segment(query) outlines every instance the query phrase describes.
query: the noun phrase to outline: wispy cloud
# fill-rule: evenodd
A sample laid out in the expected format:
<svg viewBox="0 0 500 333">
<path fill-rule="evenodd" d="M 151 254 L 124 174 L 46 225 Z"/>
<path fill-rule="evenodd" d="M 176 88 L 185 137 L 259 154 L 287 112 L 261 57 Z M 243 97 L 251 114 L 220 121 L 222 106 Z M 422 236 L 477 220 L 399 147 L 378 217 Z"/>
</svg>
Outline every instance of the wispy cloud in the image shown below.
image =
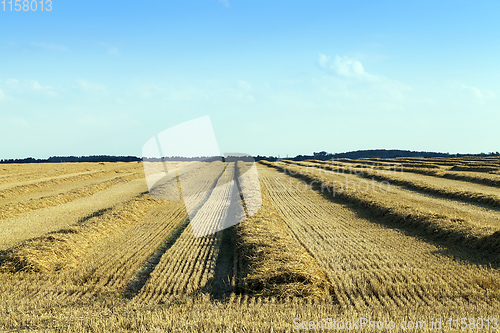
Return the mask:
<svg viewBox="0 0 500 333">
<path fill-rule="evenodd" d="M 0 101 L 4 100 L 5 98 L 5 94 L 0 88 Z"/>
<path fill-rule="evenodd" d="M 106 92 L 106 88 L 104 85 L 97 83 L 87 81 L 82 79 L 78 79 L 77 82 L 80 88 L 83 90 L 90 92 L 97 92 L 104 93 Z"/>
<path fill-rule="evenodd" d="M 381 75 L 377 75 L 366 72 L 363 65 L 359 60 L 345 56 L 335 56 L 333 59 L 329 56 L 319 53 L 318 63 L 321 69 L 333 76 L 341 79 L 341 81 L 353 81 L 360 83 L 352 87 L 348 82 L 343 83 L 343 89 L 345 89 L 345 95 L 348 96 L 361 94 L 365 96 L 379 96 L 384 95 L 388 97 L 392 100 L 399 100 L 403 98 L 403 92 L 412 91 L 411 87 L 396 80 L 390 79 Z"/>
<path fill-rule="evenodd" d="M 7 85 L 11 86 L 15 86 L 20 82 L 16 79 L 10 78 L 5 81 Z"/>
<path fill-rule="evenodd" d="M 492 92 L 488 90 L 482 91 L 481 90 L 477 88 L 472 86 L 468 86 L 464 84 L 460 83 L 459 87 L 461 90 L 473 95 L 475 98 L 482 101 L 486 99 L 490 99 L 495 98 L 495 94 Z"/>
<path fill-rule="evenodd" d="M 115 98 L 116 103 L 121 105 L 125 105 L 128 104 L 121 99 L 117 97 L 118 98 Z"/>
<path fill-rule="evenodd" d="M 28 127 L 29 125 L 25 118 L 21 117 L 9 117 L 11 118 L 7 118 L 6 122 L 10 125 L 14 127 Z"/>
<path fill-rule="evenodd" d="M 208 89 L 203 89 L 199 87 L 193 86 L 181 86 L 177 87 L 171 86 L 164 86 L 153 84 L 149 84 L 138 87 L 138 94 L 143 98 L 161 98 L 165 100 L 174 101 L 190 101 L 200 99 L 204 99 L 208 98 L 211 93 Z"/>
<path fill-rule="evenodd" d="M 219 2 L 223 4 L 226 8 L 230 6 L 229 2 L 227 1 L 229 0 L 219 0 Z"/>
<path fill-rule="evenodd" d="M 179 85 L 175 86 L 171 85 L 155 84 L 144 84 L 137 87 L 137 96 L 144 99 L 149 99 L 148 104 L 157 101 L 180 102 L 190 102 L 194 103 L 203 102 L 203 103 L 210 102 L 220 103 L 224 101 L 234 101 L 253 102 L 259 99 L 251 93 L 255 91 L 258 94 L 259 89 L 254 88 L 247 81 L 241 80 L 232 83 L 224 84 L 210 80 L 210 81 L 199 82 L 195 85 Z"/>
<path fill-rule="evenodd" d="M 353 58 L 345 56 L 341 57 L 336 55 L 334 59 L 321 53 L 320 52 L 318 61 L 321 68 L 331 74 L 334 74 L 342 77 L 362 80 L 365 81 L 380 81 L 381 77 L 367 73 L 364 68 L 361 62 Z"/>
<path fill-rule="evenodd" d="M 41 84 L 36 80 L 24 80 L 20 81 L 17 79 L 10 78 L 0 82 L 0 86 L 3 90 L 0 99 L 7 99 L 7 95 L 9 100 L 13 99 L 26 98 L 27 95 L 33 96 L 37 95 L 40 96 L 44 96 L 53 98 L 58 96 L 58 92 L 53 87 L 46 85 Z"/>
<path fill-rule="evenodd" d="M 77 84 L 76 88 L 80 90 L 79 91 L 78 95 L 82 98 L 86 99 L 91 102 L 112 102 L 116 96 L 113 96 L 113 93 L 109 91 L 107 87 L 101 83 L 93 82 L 82 79 L 75 80 Z"/>
<path fill-rule="evenodd" d="M 44 49 L 50 51 L 64 52 L 69 50 L 67 47 L 60 45 L 50 43 L 46 43 L 32 42 L 31 45 L 35 47 Z"/>
<path fill-rule="evenodd" d="M 238 87 L 246 91 L 248 91 L 252 90 L 252 86 L 247 82 L 242 80 L 238 80 L 237 83 Z"/>
<path fill-rule="evenodd" d="M 32 81 L 32 88 L 36 90 L 41 90 L 42 88 L 42 86 L 37 82 L 39 81 Z"/>
<path fill-rule="evenodd" d="M 40 84 L 37 80 L 27 80 L 26 82 L 29 87 L 30 85 L 32 89 L 38 92 L 40 92 L 47 95 L 48 96 L 52 97 L 56 97 L 58 96 L 58 92 L 56 92 L 54 88 L 50 86 Z"/>
<path fill-rule="evenodd" d="M 106 53 L 108 54 L 117 56 L 120 55 L 120 52 L 118 48 L 114 46 L 107 43 L 100 43 L 99 45 L 104 47 L 106 49 Z"/>
</svg>

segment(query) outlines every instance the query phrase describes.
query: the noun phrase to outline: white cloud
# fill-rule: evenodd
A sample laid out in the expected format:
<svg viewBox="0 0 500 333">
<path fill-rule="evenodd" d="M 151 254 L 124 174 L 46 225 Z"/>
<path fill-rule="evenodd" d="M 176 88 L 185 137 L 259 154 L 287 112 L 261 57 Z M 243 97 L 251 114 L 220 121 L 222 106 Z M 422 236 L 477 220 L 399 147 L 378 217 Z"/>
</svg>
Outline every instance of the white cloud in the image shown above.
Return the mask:
<svg viewBox="0 0 500 333">
<path fill-rule="evenodd" d="M 228 100 L 235 101 L 240 101 L 245 103 L 259 101 L 259 96 L 253 93 L 256 89 L 246 81 L 239 80 L 234 83 L 228 82 L 225 85 L 215 81 L 207 81 L 203 82 L 198 85 L 191 85 L 187 86 L 183 85 L 174 86 L 170 85 L 154 84 L 145 84 L 137 87 L 135 95 L 141 98 L 148 99 L 148 103 L 152 103 L 155 101 L 167 102 L 214 103 L 227 103 Z M 258 90 L 254 93 L 258 94 Z"/>
<path fill-rule="evenodd" d="M 244 90 L 248 91 L 252 90 L 252 86 L 247 82 L 242 80 L 238 80 L 237 83 L 239 88 L 243 89 Z"/>
<path fill-rule="evenodd" d="M 225 7 L 229 7 L 230 5 L 228 1 L 229 0 L 219 0 L 219 2 L 223 4 Z"/>
<path fill-rule="evenodd" d="M 36 96 L 34 95 L 50 97 L 52 98 L 58 96 L 57 90 L 51 87 L 43 84 L 36 80 L 24 80 L 20 81 L 17 79 L 10 78 L 6 80 L 1 82 L 0 88 L 4 89 L 3 90 L 3 99 L 7 99 L 7 95 L 9 98 L 14 100 L 26 98 L 27 94 L 28 95 Z"/>
<path fill-rule="evenodd" d="M 48 86 L 42 85 L 36 80 L 28 80 L 27 79 L 26 84 L 34 90 L 37 91 L 41 92 L 51 97 L 56 97 L 58 94 L 52 87 Z"/>
<path fill-rule="evenodd" d="M 89 92 L 99 92 L 104 93 L 106 92 L 106 88 L 104 85 L 97 83 L 87 81 L 82 79 L 78 79 L 77 81 L 81 89 L 82 89 Z"/>
<path fill-rule="evenodd" d="M 488 90 L 482 91 L 481 90 L 477 88 L 472 86 L 468 86 L 464 84 L 460 83 L 459 86 L 460 90 L 464 91 L 470 94 L 476 98 L 477 99 L 482 101 L 486 99 L 490 99 L 495 98 L 495 94 L 492 92 Z"/>
<path fill-rule="evenodd" d="M 109 44 L 105 43 L 98 44 L 106 48 L 106 53 L 117 56 L 120 55 L 120 52 L 118 48 Z"/>
<path fill-rule="evenodd" d="M 69 49 L 67 47 L 60 45 L 49 43 L 42 43 L 32 42 L 31 45 L 36 47 L 44 49 L 50 51 L 55 51 L 60 52 L 69 51 Z"/>
<path fill-rule="evenodd" d="M 6 122 L 10 125 L 14 127 L 28 127 L 29 125 L 25 118 L 21 117 L 9 117 Z"/>
<path fill-rule="evenodd" d="M 331 57 L 320 53 L 318 61 L 321 68 L 330 73 L 344 77 L 349 78 L 357 79 L 365 81 L 380 81 L 382 78 L 375 75 L 368 74 L 365 70 L 361 62 L 355 59 L 345 56 L 341 57 L 337 55 L 332 61 Z"/>
<path fill-rule="evenodd" d="M 114 55 L 118 55 L 120 54 L 118 48 L 116 47 L 108 47 L 107 52 L 109 54 Z"/>
<path fill-rule="evenodd" d="M 209 99 L 213 94 L 213 90 L 210 88 L 203 88 L 195 86 L 166 86 L 151 84 L 138 87 L 138 94 L 143 98 L 158 98 L 167 101 L 191 101 L 203 99 Z"/>
<path fill-rule="evenodd" d="M 152 97 L 153 95 L 150 91 L 146 90 L 141 90 L 139 93 L 141 97 L 146 98 Z"/>
<path fill-rule="evenodd" d="M 42 88 L 42 86 L 37 82 L 39 81 L 32 81 L 32 85 L 33 89 L 37 90 L 41 90 Z"/>
<path fill-rule="evenodd" d="M 20 82 L 16 79 L 14 79 L 10 78 L 6 80 L 6 83 L 10 86 L 14 86 L 18 84 Z"/>
<path fill-rule="evenodd" d="M 449 96 L 447 97 L 459 105 L 470 103 L 474 103 L 482 105 L 496 99 L 496 94 L 493 92 L 484 88 L 480 88 L 473 86 L 465 84 L 459 81 L 448 81 L 444 84 Z"/>
<path fill-rule="evenodd" d="M 330 78 L 326 77 L 323 82 L 324 88 L 328 91 L 328 95 L 350 99 L 357 99 L 361 98 L 373 101 L 382 101 L 382 100 L 395 102 L 404 99 L 404 92 L 412 91 L 411 87 L 396 80 L 390 79 L 384 76 L 367 73 L 359 60 L 345 56 L 342 57 L 337 55 L 333 59 L 329 56 L 320 53 L 318 60 L 319 65 L 323 70 L 332 75 Z M 328 84 L 327 81 L 333 81 Z"/>
<path fill-rule="evenodd" d="M 87 112 L 83 112 L 75 114 L 75 118 L 77 123 L 82 126 L 86 129 L 94 129 L 98 130 L 107 129 L 105 130 L 114 129 L 118 129 L 123 130 L 136 127 L 141 123 L 135 116 L 129 113 L 125 112 L 103 111 L 94 113 L 86 111 Z"/>
<path fill-rule="evenodd" d="M 0 88 L 0 101 L 5 100 L 5 94 Z"/>
<path fill-rule="evenodd" d="M 121 99 L 117 97 L 118 98 L 115 98 L 116 103 L 120 104 L 121 105 L 126 105 L 126 103 Z"/>
</svg>

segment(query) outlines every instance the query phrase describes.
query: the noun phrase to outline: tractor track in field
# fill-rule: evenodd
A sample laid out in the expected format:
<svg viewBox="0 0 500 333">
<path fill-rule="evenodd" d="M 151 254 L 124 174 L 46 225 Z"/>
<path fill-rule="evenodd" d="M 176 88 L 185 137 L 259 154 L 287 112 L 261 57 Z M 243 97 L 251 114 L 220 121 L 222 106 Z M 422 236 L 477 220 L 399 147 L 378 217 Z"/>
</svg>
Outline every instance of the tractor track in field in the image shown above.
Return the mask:
<svg viewBox="0 0 500 333">
<path fill-rule="evenodd" d="M 157 270 L 163 268 L 159 265 L 165 265 L 165 257 L 172 251 L 177 250 L 172 248 L 178 245 L 180 238 L 186 240 L 187 234 L 192 234 L 191 228 L 188 228 L 190 223 L 189 217 L 186 217 L 167 238 L 159 248 L 144 261 L 138 273 L 133 277 L 129 281 L 126 285 L 123 295 L 128 299 L 139 299 L 139 302 L 157 301 L 162 303 L 161 296 L 154 293 L 150 294 L 145 294 L 144 289 L 155 283 L 154 281 L 161 277 L 161 272 L 159 276 L 152 276 Z M 201 187 L 197 190 L 190 189 L 190 193 L 197 192 L 202 193 L 204 189 L 210 189 L 204 193 L 202 198 L 196 196 L 196 207 L 191 208 L 191 214 L 196 215 L 210 199 L 217 187 L 219 180 L 224 177 L 225 168 L 215 177 L 211 176 L 213 183 L 199 182 L 195 183 Z M 177 289 L 186 287 L 170 286 L 168 289 L 170 293 L 178 294 Z M 185 280 L 189 280 L 194 272 L 190 271 L 190 276 L 185 276 Z M 177 186 L 181 192 L 181 184 L 177 178 Z M 189 267 L 177 267 L 182 270 L 189 269 Z M 209 235 L 208 238 L 215 238 Z"/>
<path fill-rule="evenodd" d="M 141 264 L 139 270 L 126 284 L 123 294 L 125 298 L 130 299 L 134 298 L 140 291 L 150 278 L 151 274 L 159 263 L 162 257 L 175 243 L 180 236 L 185 230 L 189 224 L 189 219 L 186 217 L 170 234 L 156 250 L 155 252 L 148 257 L 146 261 Z"/>
</svg>

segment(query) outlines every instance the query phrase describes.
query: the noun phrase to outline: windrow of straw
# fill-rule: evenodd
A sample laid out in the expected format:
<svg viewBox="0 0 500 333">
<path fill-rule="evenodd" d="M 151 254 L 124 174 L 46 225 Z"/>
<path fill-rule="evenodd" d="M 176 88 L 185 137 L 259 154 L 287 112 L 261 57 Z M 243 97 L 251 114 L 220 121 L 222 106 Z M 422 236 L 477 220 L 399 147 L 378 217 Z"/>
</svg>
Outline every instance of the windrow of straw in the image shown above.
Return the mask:
<svg viewBox="0 0 500 333">
<path fill-rule="evenodd" d="M 277 162 L 263 162 L 263 164 L 282 170 L 287 170 L 292 175 L 310 183 L 314 182 L 321 184 L 323 188 L 328 188 L 328 194 L 335 193 L 334 198 L 351 204 L 377 218 L 381 218 L 391 223 L 415 230 L 426 235 L 431 238 L 444 240 L 500 255 L 500 231 L 496 231 L 489 227 L 475 225 L 465 220 L 437 213 L 431 213 L 427 209 L 413 205 L 404 201 L 395 201 L 393 196 L 388 196 L 381 193 L 363 192 L 344 186 L 342 191 L 336 190 L 338 176 L 333 173 L 329 174 L 328 170 L 319 175 L 314 173 L 302 166 L 298 166 Z M 356 175 L 350 175 L 350 181 L 361 180 Z"/>
<path fill-rule="evenodd" d="M 498 166 L 494 166 L 474 165 L 454 165 L 448 170 L 453 171 L 458 171 L 475 172 L 490 173 L 494 173 L 500 171 L 500 167 Z"/>
<path fill-rule="evenodd" d="M 500 191 L 498 195 L 490 195 L 478 192 L 474 192 L 456 189 L 448 187 L 439 186 L 429 182 L 422 181 L 406 180 L 399 177 L 397 172 L 386 173 L 370 168 L 355 168 L 347 169 L 342 166 L 331 165 L 303 162 L 295 162 L 294 164 L 300 165 L 308 167 L 313 166 L 313 167 L 317 166 L 325 170 L 329 170 L 341 173 L 355 172 L 356 175 L 366 178 L 389 182 L 396 185 L 401 185 L 416 191 L 440 196 L 446 198 L 456 199 L 464 202 L 481 204 L 487 206 L 495 208 L 500 207 Z"/>
<path fill-rule="evenodd" d="M 96 170 L 98 171 L 85 172 L 78 175 L 69 176 L 63 177 L 55 177 L 49 180 L 44 180 L 26 184 L 26 183 L 22 184 L 0 191 L 0 198 L 4 199 L 7 198 L 18 195 L 28 193 L 42 189 L 42 188 L 51 187 L 55 185 L 64 183 L 82 181 L 97 177 L 106 175 L 106 172 L 103 170 Z"/>
<path fill-rule="evenodd" d="M 427 175 L 431 176 L 464 181 L 495 187 L 500 187 L 500 177 L 496 174 L 491 173 L 486 173 L 480 174 L 472 172 L 447 170 L 432 170 L 421 168 L 404 168 L 404 172 L 408 172 Z"/>
<path fill-rule="evenodd" d="M 342 165 L 347 165 L 351 164 L 372 166 L 376 166 L 381 168 L 388 167 L 399 167 L 397 168 L 406 167 L 416 167 L 434 169 L 441 169 L 440 166 L 430 162 L 418 160 L 412 161 L 414 160 L 393 160 L 371 159 L 356 160 L 344 159 L 339 160 L 328 160 L 324 161 L 316 160 L 311 160 L 311 161 L 331 163 L 336 163 Z"/>
<path fill-rule="evenodd" d="M 409 158 L 387 159 L 370 159 L 379 161 L 400 163 L 413 164 L 431 164 L 445 167 L 449 167 L 457 165 L 470 166 L 493 166 L 500 167 L 500 157 L 463 157 L 461 158 L 428 158 L 424 159 L 416 158 Z"/>
<path fill-rule="evenodd" d="M 135 165 L 131 165 L 121 166 L 117 168 L 112 168 L 82 172 L 77 174 L 61 175 L 50 178 L 51 179 L 44 178 L 27 182 L 17 183 L 19 185 L 0 191 L 0 198 L 6 198 L 39 190 L 44 188 L 48 188 L 60 184 L 64 184 L 72 182 L 78 182 L 107 175 L 111 175 L 119 173 L 132 173 L 138 169 L 142 169 L 142 165 L 138 165 L 135 162 Z M 47 173 L 39 173 L 43 175 Z"/>
<path fill-rule="evenodd" d="M 99 183 L 92 184 L 66 192 L 34 199 L 23 202 L 13 202 L 0 206 L 1 209 L 0 214 L 0 220 L 18 215 L 29 211 L 48 207 L 52 207 L 67 203 L 85 197 L 89 197 L 99 192 L 107 189 L 117 184 L 131 181 L 143 177 L 143 175 L 139 172 L 135 172 L 128 175 L 116 177 Z"/>
<path fill-rule="evenodd" d="M 471 168 L 467 169 L 463 168 L 461 172 L 456 169 L 448 169 L 440 167 L 436 165 L 427 165 L 423 163 L 415 163 L 411 164 L 403 163 L 382 163 L 371 161 L 349 161 L 349 163 L 345 163 L 344 160 L 340 161 L 332 160 L 324 161 L 314 160 L 310 160 L 310 162 L 333 165 L 340 167 L 346 167 L 361 168 L 366 164 L 366 168 L 370 168 L 384 170 L 394 170 L 426 175 L 431 176 L 455 180 L 459 180 L 473 183 L 495 187 L 500 187 L 500 170 L 496 171 L 490 171 L 486 173 L 483 171 L 478 172 Z M 462 168 L 458 166 L 457 168 Z"/>
<path fill-rule="evenodd" d="M 413 158 L 387 159 L 373 158 L 371 159 L 356 160 L 346 159 L 333 159 L 324 161 L 324 162 L 345 164 L 361 164 L 374 166 L 377 165 L 381 167 L 388 166 L 392 166 L 396 165 L 400 167 L 415 168 L 436 169 L 477 172 L 497 172 L 500 168 L 500 159 L 493 160 L 484 158 L 484 159 L 473 160 L 451 159 L 439 160 L 441 159 L 417 159 Z M 313 160 L 319 162 L 323 162 L 319 160 Z"/>
<path fill-rule="evenodd" d="M 100 215 L 89 218 L 83 222 L 64 229 L 22 242 L 4 252 L 0 258 L 0 271 L 6 271 L 15 272 L 19 271 L 46 272 L 54 271 L 77 266 L 80 258 L 99 240 L 119 230 L 124 226 L 135 223 L 141 219 L 150 208 L 160 205 L 164 201 L 153 199 L 146 193 L 134 199 L 116 206 Z"/>
<path fill-rule="evenodd" d="M 442 197 L 460 200 L 465 202 L 481 204 L 487 206 L 496 208 L 500 208 L 500 195 L 489 195 L 477 192 L 473 192 L 461 190 L 455 190 L 450 188 L 437 186 L 427 182 L 421 182 L 404 180 L 387 174 L 382 174 L 370 171 L 361 174 L 365 177 L 383 181 L 389 181 L 391 184 L 402 185 L 413 190 L 431 194 L 438 195 Z"/>
<path fill-rule="evenodd" d="M 237 252 L 241 260 L 239 288 L 252 295 L 285 299 L 291 297 L 318 299 L 325 299 L 329 294 L 330 284 L 325 273 L 319 266 L 317 262 L 291 234 L 289 229 L 274 208 L 264 188 L 261 188 L 262 200 L 262 206 L 258 212 L 246 220 L 237 225 L 235 229 Z M 245 167 L 239 164 L 240 169 Z"/>
<path fill-rule="evenodd" d="M 81 163 L 62 163 L 58 164 L 50 163 L 35 163 L 13 164 L 4 164 L 0 165 L 0 184 L 11 183 L 18 183 L 22 182 L 26 184 L 32 182 L 43 181 L 43 178 L 48 178 L 65 177 L 73 174 L 84 173 L 91 171 L 103 170 L 102 166 L 96 169 L 96 163 L 87 163 L 83 162 Z"/>
</svg>

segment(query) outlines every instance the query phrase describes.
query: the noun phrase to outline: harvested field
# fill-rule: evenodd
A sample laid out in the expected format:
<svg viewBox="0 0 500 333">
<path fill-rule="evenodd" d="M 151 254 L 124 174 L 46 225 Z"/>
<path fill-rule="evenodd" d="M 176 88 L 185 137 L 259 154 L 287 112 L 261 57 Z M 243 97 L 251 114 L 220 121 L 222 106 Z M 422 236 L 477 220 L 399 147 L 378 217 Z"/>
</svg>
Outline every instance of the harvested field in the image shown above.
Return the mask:
<svg viewBox="0 0 500 333">
<path fill-rule="evenodd" d="M 399 185 L 416 191 L 467 202 L 482 204 L 494 208 L 500 208 L 500 192 L 498 188 L 469 182 L 451 179 L 412 173 L 399 168 L 380 168 L 376 167 L 372 168 L 353 166 L 347 167 L 338 163 L 312 162 L 296 162 L 292 164 L 301 165 L 307 167 L 316 167 L 322 170 L 328 170 L 343 174 L 354 174 L 361 177 L 379 181 L 386 181 L 392 184 Z"/>
<path fill-rule="evenodd" d="M 94 215 L 106 210 L 119 203 L 130 200 L 142 193 L 146 192 L 147 189 L 142 178 L 124 183 L 118 183 L 108 188 L 105 186 L 101 187 L 102 190 L 91 195 L 68 201 L 64 196 L 59 196 L 60 200 L 51 203 L 48 207 L 44 205 L 39 206 L 25 203 L 18 206 L 12 206 L 17 213 L 14 217 L 0 219 L 0 251 L 20 241 L 42 235 L 47 232 L 56 231 L 62 228 L 71 226 Z M 5 215 L 12 215 L 8 212 L 4 212 Z M 33 209 L 24 210 L 28 206 Z M 73 196 L 74 192 L 70 194 Z"/>
<path fill-rule="evenodd" d="M 375 216 L 384 216 L 389 221 L 408 226 L 415 226 L 427 236 L 435 238 L 449 238 L 461 244 L 498 253 L 500 252 L 500 234 L 499 230 L 500 226 L 500 212 L 450 200 L 428 196 L 388 183 L 381 183 L 374 180 L 367 180 L 355 174 L 343 174 L 313 167 L 298 166 L 280 162 L 274 164 L 275 167 L 296 176 L 301 177 L 312 184 L 322 184 L 321 193 L 326 196 L 341 199 L 368 211 Z"/>
<path fill-rule="evenodd" d="M 344 306 L 371 307 L 382 305 L 394 307 L 401 306 L 431 305 L 436 306 L 457 302 L 459 298 L 447 299 L 452 294 L 478 295 L 483 291 L 474 283 L 483 277 L 486 272 L 434 254 L 439 248 L 428 243 L 408 236 L 401 232 L 359 216 L 342 205 L 333 203 L 326 197 L 318 197 L 312 190 L 304 191 L 300 190 L 299 179 L 293 179 L 287 191 L 282 191 L 282 183 L 274 181 L 279 177 L 279 173 L 268 172 L 263 181 L 269 189 L 276 209 L 289 221 L 290 227 L 329 275 L 333 284 L 332 289 L 339 303 Z M 460 276 L 455 275 L 457 271 L 461 272 Z M 335 223 L 331 224 L 333 216 Z"/>
<path fill-rule="evenodd" d="M 310 161 L 312 162 L 325 163 L 344 168 L 364 168 L 382 170 L 401 171 L 408 173 L 414 173 L 437 177 L 463 181 L 500 188 L 500 165 L 497 159 L 487 167 L 483 166 L 479 167 L 464 166 L 460 161 L 455 162 L 434 162 L 432 158 L 431 161 L 416 159 L 411 160 L 403 159 L 390 160 L 368 159 L 360 161 L 358 160 L 343 160 L 336 161 Z"/>
<path fill-rule="evenodd" d="M 327 318 L 346 321 L 367 318 L 377 321 L 418 321 L 427 325 L 417 331 L 432 331 L 431 323 L 441 317 L 444 332 L 450 319 L 470 318 L 488 320 L 491 331 L 500 309 L 500 197 L 499 158 L 475 159 L 433 159 L 357 160 L 249 163 L 241 161 L 201 163 L 171 162 L 155 165 L 160 175 L 147 184 L 142 163 L 79 163 L 6 165 L 0 169 L 0 330 L 97 331 L 223 331 L 290 332 L 304 321 L 317 323 Z"/>
</svg>

